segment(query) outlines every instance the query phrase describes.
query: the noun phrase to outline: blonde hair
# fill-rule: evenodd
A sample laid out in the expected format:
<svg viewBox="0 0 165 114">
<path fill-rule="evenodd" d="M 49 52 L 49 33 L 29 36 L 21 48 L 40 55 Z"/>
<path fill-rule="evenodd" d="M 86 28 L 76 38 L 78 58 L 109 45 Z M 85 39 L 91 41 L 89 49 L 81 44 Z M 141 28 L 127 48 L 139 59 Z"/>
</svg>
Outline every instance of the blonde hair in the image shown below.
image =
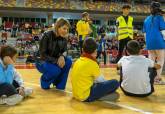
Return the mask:
<svg viewBox="0 0 165 114">
<path fill-rule="evenodd" d="M 88 14 L 90 13 L 85 12 L 82 13 L 82 18 L 83 18 L 90 15 Z"/>
<path fill-rule="evenodd" d="M 69 28 L 71 27 L 71 26 L 68 20 L 67 20 L 63 18 L 58 18 L 56 22 L 55 23 L 55 28 L 54 26 L 55 30 L 55 34 L 58 36 L 59 35 L 58 30 L 59 28 L 65 25 Z M 69 30 L 68 31 L 69 33 Z"/>
</svg>

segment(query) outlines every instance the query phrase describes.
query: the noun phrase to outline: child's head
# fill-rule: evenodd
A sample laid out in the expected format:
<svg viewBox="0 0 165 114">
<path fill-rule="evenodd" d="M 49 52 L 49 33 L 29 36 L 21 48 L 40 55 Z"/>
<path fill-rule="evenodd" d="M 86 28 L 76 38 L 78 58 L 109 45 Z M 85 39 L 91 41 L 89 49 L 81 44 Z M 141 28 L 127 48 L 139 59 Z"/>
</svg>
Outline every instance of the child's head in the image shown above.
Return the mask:
<svg viewBox="0 0 165 114">
<path fill-rule="evenodd" d="M 6 56 L 9 56 L 15 63 L 16 59 L 17 51 L 14 47 L 8 46 L 2 46 L 0 50 L 0 56 L 2 60 L 4 60 L 2 59 Z"/>
<path fill-rule="evenodd" d="M 127 43 L 127 47 L 125 48 L 127 48 L 127 52 L 131 55 L 138 55 L 140 52 L 140 47 L 139 43 L 135 40 L 132 40 Z"/>
<path fill-rule="evenodd" d="M 85 12 L 82 13 L 82 18 L 86 21 L 90 20 L 89 19 L 89 13 Z"/>
<path fill-rule="evenodd" d="M 83 51 L 88 54 L 89 54 L 94 57 L 96 58 L 97 54 L 96 48 L 97 50 L 97 44 L 94 39 L 90 38 L 89 38 L 85 40 L 83 44 Z"/>
<path fill-rule="evenodd" d="M 126 16 L 129 15 L 131 7 L 129 4 L 124 4 L 122 8 L 123 14 L 124 15 Z"/>
</svg>

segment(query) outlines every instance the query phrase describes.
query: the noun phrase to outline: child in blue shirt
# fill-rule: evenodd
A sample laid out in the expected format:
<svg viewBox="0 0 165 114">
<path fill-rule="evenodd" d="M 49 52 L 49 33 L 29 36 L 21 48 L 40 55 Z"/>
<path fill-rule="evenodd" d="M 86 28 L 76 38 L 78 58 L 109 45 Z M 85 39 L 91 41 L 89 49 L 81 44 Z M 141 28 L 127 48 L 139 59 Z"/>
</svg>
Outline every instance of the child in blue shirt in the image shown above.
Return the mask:
<svg viewBox="0 0 165 114">
<path fill-rule="evenodd" d="M 104 57 L 104 65 L 106 65 L 106 48 L 105 50 L 106 45 L 106 41 L 104 37 L 106 36 L 103 34 L 102 33 L 101 38 L 99 41 L 97 53 L 97 57 L 95 58 L 99 58 L 102 53 Z"/>
<path fill-rule="evenodd" d="M 3 46 L 2 48 L 1 46 L 0 57 L 0 104 L 14 105 L 17 104 L 22 101 L 23 97 L 30 95 L 32 93 L 32 89 L 30 88 L 25 88 L 23 82 L 23 81 L 20 75 L 16 70 L 14 67 L 14 64 L 16 60 L 17 54 L 17 50 L 14 48 L 10 46 Z"/>
<path fill-rule="evenodd" d="M 157 75 L 155 79 L 155 84 L 165 84 L 161 75 L 163 66 L 165 59 L 165 42 L 162 35 L 161 31 L 165 30 L 165 21 L 162 15 L 163 12 L 162 11 L 160 8 L 161 4 L 158 2 L 152 2 L 150 8 L 151 11 L 151 15 L 146 18 L 144 22 L 143 31 L 145 35 L 146 45 L 146 49 L 147 49 L 149 54 L 149 58 L 160 65 L 161 65 L 161 67 L 158 71 L 157 69 Z"/>
</svg>

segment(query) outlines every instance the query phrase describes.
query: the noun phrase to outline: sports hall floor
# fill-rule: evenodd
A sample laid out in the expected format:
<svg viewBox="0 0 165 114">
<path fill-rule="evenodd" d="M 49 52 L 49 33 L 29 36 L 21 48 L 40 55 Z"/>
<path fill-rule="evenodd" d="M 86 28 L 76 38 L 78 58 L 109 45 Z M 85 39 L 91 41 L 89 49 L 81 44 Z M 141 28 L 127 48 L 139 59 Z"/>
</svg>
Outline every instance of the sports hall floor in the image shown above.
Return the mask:
<svg viewBox="0 0 165 114">
<path fill-rule="evenodd" d="M 68 80 L 65 92 L 53 89 L 49 90 L 42 90 L 39 85 L 39 82 L 40 74 L 35 68 L 33 65 L 17 64 L 16 67 L 18 70 L 22 75 L 25 82 L 25 85 L 34 88 L 34 92 L 31 97 L 28 98 L 18 105 L 14 106 L 7 106 L 1 105 L 0 108 L 0 114 L 94 114 L 147 114 L 165 114 L 165 85 L 156 85 L 155 88 L 155 93 L 149 97 L 145 98 L 136 98 L 128 97 L 123 94 L 119 88 L 118 91 L 120 94 L 120 98 L 117 102 L 105 101 L 98 101 L 91 103 L 87 103 L 76 101 L 76 100 L 72 98 L 71 88 L 70 77 Z M 113 79 L 111 78 L 119 79 L 119 75 L 117 75 L 116 70 L 113 65 L 110 65 L 106 67 L 108 68 L 102 66 L 101 70 L 108 80 L 109 79 Z"/>
</svg>

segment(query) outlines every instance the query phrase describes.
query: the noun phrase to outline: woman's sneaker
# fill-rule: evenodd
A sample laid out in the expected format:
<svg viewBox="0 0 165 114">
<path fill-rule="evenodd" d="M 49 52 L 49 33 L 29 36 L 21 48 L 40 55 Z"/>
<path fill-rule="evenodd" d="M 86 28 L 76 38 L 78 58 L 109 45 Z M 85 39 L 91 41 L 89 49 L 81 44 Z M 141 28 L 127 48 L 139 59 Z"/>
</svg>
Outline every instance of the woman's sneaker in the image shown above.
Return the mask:
<svg viewBox="0 0 165 114">
<path fill-rule="evenodd" d="M 25 97 L 26 97 L 32 94 L 33 93 L 33 89 L 28 87 L 25 87 L 24 89 Z"/>
<path fill-rule="evenodd" d="M 14 94 L 14 95 L 7 97 L 5 96 L 4 98 L 3 95 L 0 99 L 0 104 L 4 104 L 11 105 L 9 106 L 15 105 L 19 103 L 23 100 L 23 96 L 22 96 L 18 94 Z"/>
</svg>

